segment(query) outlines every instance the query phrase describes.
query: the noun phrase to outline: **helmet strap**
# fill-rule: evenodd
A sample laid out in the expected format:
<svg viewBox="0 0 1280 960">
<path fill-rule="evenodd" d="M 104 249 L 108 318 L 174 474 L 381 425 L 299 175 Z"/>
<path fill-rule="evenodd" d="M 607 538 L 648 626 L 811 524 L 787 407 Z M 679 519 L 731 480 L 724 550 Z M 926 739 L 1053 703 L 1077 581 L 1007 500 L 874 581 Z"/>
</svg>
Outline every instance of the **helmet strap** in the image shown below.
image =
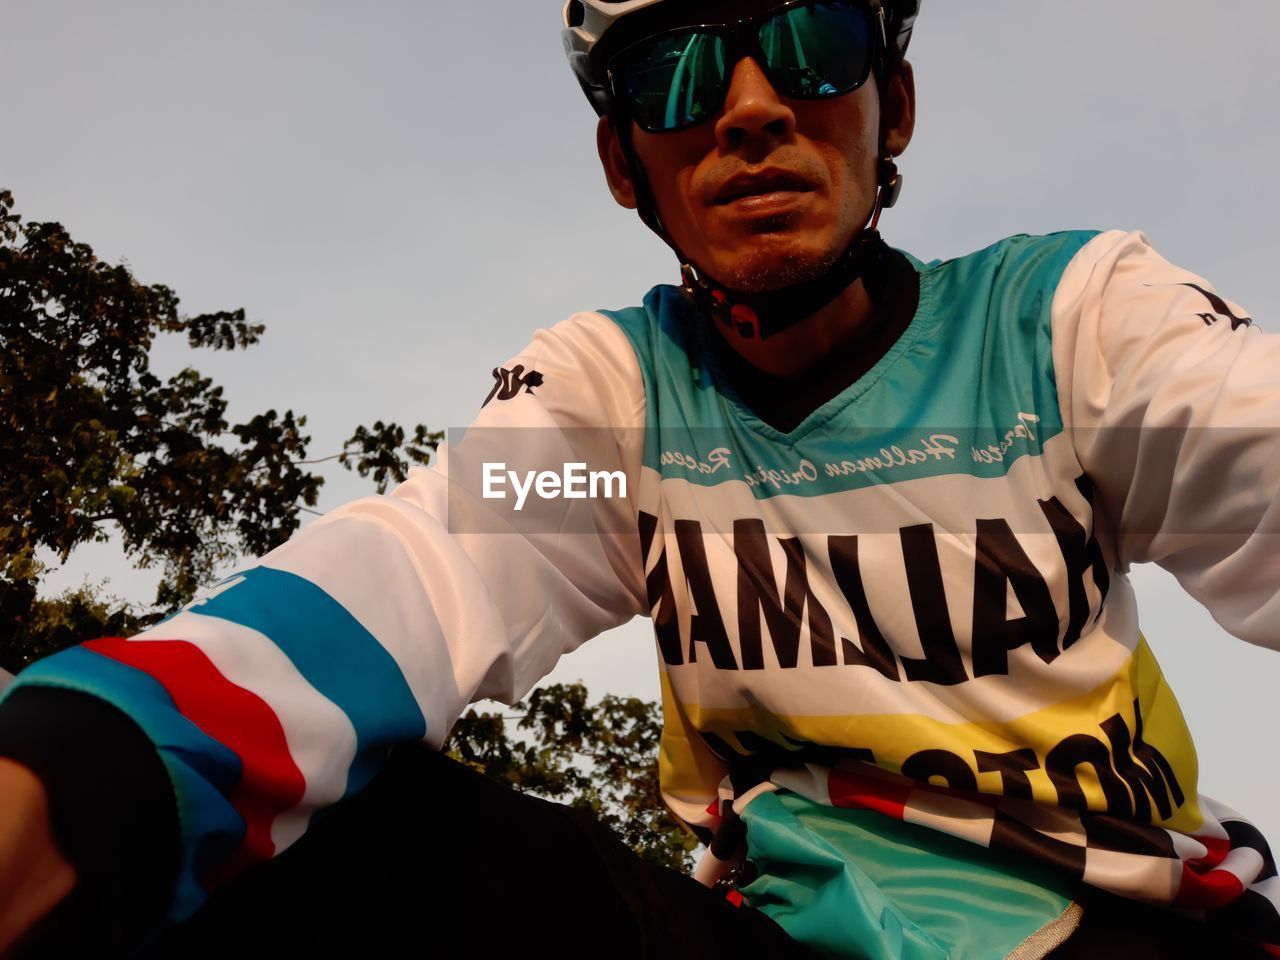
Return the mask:
<svg viewBox="0 0 1280 960">
<path fill-rule="evenodd" d="M 759 293 L 748 293 L 727 288 L 698 273 L 689 262 L 681 262 L 683 288 L 707 315 L 711 316 L 739 338 L 764 340 L 783 332 L 832 303 L 854 282 L 876 272 L 884 257 L 886 249 L 877 230 L 867 226 L 858 233 L 851 244 L 833 264 L 819 276 L 798 284 Z"/>
</svg>

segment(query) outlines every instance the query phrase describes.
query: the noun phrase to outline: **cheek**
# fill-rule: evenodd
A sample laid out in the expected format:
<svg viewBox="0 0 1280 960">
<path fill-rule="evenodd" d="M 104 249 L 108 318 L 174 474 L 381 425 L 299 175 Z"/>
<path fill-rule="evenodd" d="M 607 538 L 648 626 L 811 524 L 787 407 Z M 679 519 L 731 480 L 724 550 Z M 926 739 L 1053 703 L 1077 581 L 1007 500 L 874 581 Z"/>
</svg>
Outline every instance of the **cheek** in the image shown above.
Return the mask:
<svg viewBox="0 0 1280 960">
<path fill-rule="evenodd" d="M 824 144 L 821 149 L 825 163 L 832 179 L 833 196 L 838 198 L 837 214 L 843 225 L 861 226 L 875 197 L 878 160 L 878 141 L 874 136 L 856 136 Z"/>
<path fill-rule="evenodd" d="M 694 165 L 651 170 L 648 175 L 655 202 L 665 227 L 672 237 L 688 254 L 692 255 L 701 248 L 700 233 L 695 216 L 691 208 L 690 191 L 696 172 Z"/>
<path fill-rule="evenodd" d="M 637 129 L 632 137 L 637 155 L 644 169 L 656 202 L 669 230 L 683 232 L 683 225 L 693 217 L 691 209 L 694 186 L 698 182 L 699 164 L 711 162 L 714 145 L 701 142 L 705 137 L 686 134 L 651 135 Z"/>
<path fill-rule="evenodd" d="M 691 195 L 697 172 L 697 166 L 690 164 L 672 171 L 669 182 L 669 202 L 674 205 L 672 209 L 677 209 L 681 217 L 685 218 L 690 215 Z"/>
<path fill-rule="evenodd" d="M 708 242 L 712 241 L 708 234 L 709 225 L 706 220 L 705 211 L 697 200 L 701 168 L 696 162 L 667 169 L 660 187 L 655 184 L 655 192 L 660 214 L 671 237 L 687 255 L 696 259 L 705 256 Z"/>
<path fill-rule="evenodd" d="M 842 198 L 841 206 L 862 213 L 875 189 L 879 151 L 878 110 L 873 91 L 865 87 L 850 97 L 812 103 L 809 116 L 812 144 L 823 157 L 838 196 Z"/>
</svg>

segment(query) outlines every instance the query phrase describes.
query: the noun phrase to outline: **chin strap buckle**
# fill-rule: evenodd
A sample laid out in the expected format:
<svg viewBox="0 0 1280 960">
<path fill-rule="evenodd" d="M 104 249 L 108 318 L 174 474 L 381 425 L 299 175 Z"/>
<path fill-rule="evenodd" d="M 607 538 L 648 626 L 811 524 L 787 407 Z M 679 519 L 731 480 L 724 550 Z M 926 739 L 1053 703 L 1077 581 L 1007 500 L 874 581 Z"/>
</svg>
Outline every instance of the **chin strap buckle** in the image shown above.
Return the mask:
<svg viewBox="0 0 1280 960">
<path fill-rule="evenodd" d="M 681 267 L 681 278 L 685 292 L 697 302 L 709 308 L 717 320 L 742 339 L 762 339 L 759 317 L 755 309 L 744 303 L 733 303 L 726 291 L 699 278 L 691 265 L 685 262 Z"/>
</svg>

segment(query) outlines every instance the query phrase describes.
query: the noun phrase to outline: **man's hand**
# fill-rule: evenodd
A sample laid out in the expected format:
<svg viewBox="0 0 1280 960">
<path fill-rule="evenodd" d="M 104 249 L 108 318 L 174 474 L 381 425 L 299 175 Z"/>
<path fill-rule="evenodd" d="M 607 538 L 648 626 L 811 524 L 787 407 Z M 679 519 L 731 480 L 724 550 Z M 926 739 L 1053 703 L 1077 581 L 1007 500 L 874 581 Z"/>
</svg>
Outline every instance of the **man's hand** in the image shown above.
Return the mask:
<svg viewBox="0 0 1280 960">
<path fill-rule="evenodd" d="M 49 817 L 48 800 L 43 784 L 25 766 L 0 757 L 0 957 L 8 956 L 11 947 L 70 893 L 76 884 L 75 870 L 55 845 Z"/>
</svg>

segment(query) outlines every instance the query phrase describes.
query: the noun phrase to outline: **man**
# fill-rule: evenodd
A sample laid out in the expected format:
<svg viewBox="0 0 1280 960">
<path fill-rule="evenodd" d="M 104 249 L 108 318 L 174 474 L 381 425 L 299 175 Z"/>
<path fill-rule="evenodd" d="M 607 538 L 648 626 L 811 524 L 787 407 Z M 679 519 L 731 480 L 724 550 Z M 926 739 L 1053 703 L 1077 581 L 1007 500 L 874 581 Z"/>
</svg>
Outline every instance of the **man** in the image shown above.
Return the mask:
<svg viewBox="0 0 1280 960">
<path fill-rule="evenodd" d="M 78 887 L 60 909 L 125 942 L 162 910 L 178 921 L 220 888 L 209 908 L 152 951 L 227 953 L 257 924 L 278 950 L 297 942 L 357 953 L 381 936 L 449 943 L 456 913 L 504 893 L 500 916 L 472 935 L 472 949 L 528 943 L 544 917 L 575 952 L 756 952 L 866 956 L 1045 956 L 1057 946 L 1098 957 L 1117 914 L 1148 948 L 1192 941 L 1225 954 L 1232 934 L 1275 944 L 1274 862 L 1256 830 L 1198 794 L 1191 741 L 1136 623 L 1124 566 L 1147 558 L 1165 563 L 1241 637 L 1275 644 L 1275 436 L 1277 343 L 1202 280 L 1166 264 L 1135 234 L 1015 238 L 956 262 L 925 265 L 885 247 L 872 228 L 901 187 L 894 161 L 912 138 L 915 90 L 904 54 L 918 4 L 583 2 L 566 7 L 566 39 L 576 74 L 603 115 L 598 141 L 610 188 L 678 251 L 687 287 L 654 289 L 642 308 L 572 317 L 513 358 L 465 442 L 393 495 L 348 506 L 139 639 L 93 642 L 25 672 L 3 707 L 3 771 L 15 799 L 0 832 L 27 883 L 7 882 L 6 936 L 13 938 Z M 712 840 L 698 876 L 746 898 L 749 909 L 625 858 L 592 828 L 556 810 L 497 796 L 438 761 L 402 748 L 379 774 L 388 744 L 440 740 L 471 698 L 520 696 L 568 648 L 639 611 L 653 615 L 664 677 L 663 791 L 676 813 Z M 500 459 L 513 480 L 581 462 L 629 481 L 617 494 L 518 511 L 479 482 Z M 1116 894 L 1204 914 L 1206 927 L 1117 908 Z M 289 848 L 282 857 L 224 888 L 227 877 Z"/>
</svg>

